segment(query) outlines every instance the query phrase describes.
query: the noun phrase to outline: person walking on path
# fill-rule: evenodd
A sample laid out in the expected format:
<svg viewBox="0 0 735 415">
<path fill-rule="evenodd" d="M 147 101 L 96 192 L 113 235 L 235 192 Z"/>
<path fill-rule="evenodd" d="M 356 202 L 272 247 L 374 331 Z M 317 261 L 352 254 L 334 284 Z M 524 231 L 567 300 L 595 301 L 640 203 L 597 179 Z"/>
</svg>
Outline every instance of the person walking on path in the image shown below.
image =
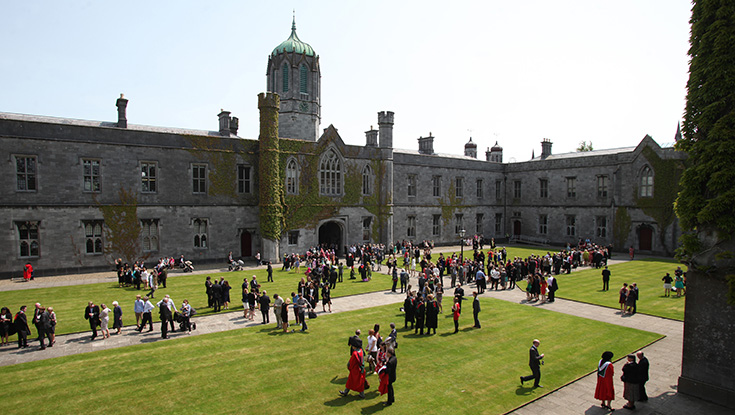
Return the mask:
<svg viewBox="0 0 735 415">
<path fill-rule="evenodd" d="M 139 332 L 142 332 L 147 322 L 149 325 L 149 332 L 153 331 L 152 318 L 152 311 L 154 307 L 147 296 L 143 298 L 144 306 L 143 304 L 142 320 L 140 325 L 138 329 Z"/>
<path fill-rule="evenodd" d="M 644 402 L 648 401 L 647 393 L 645 387 L 646 382 L 649 380 L 649 362 L 642 351 L 640 351 L 636 354 L 638 358 L 638 366 L 640 386 L 639 387 L 639 397 L 638 401 Z"/>
<path fill-rule="evenodd" d="M 473 304 L 474 328 L 481 328 L 481 324 L 480 324 L 478 316 L 481 310 L 479 299 L 477 298 L 478 294 L 476 291 L 472 293 L 474 298 L 473 300 Z"/>
<path fill-rule="evenodd" d="M 99 319 L 100 323 L 101 332 L 104 340 L 110 336 L 108 327 L 109 321 L 109 315 L 111 311 L 103 302 L 100 307 Z"/>
<path fill-rule="evenodd" d="M 364 357 L 362 349 L 357 349 L 353 344 L 351 347 L 351 355 L 347 367 L 349 371 L 349 375 L 346 384 L 345 390 L 340 390 L 339 392 L 341 396 L 347 396 L 350 390 L 358 392 L 361 398 L 365 398 L 364 390 L 366 380 L 365 380 Z M 302 297 L 300 301 L 304 298 Z"/>
<path fill-rule="evenodd" d="M 598 364 L 597 373 L 597 381 L 594 398 L 600 400 L 602 408 L 612 410 L 611 406 L 611 402 L 615 397 L 614 384 L 613 386 L 614 367 L 610 360 L 613 358 L 613 352 L 607 351 L 602 354 L 601 359 Z"/>
<path fill-rule="evenodd" d="M 100 322 L 99 318 L 100 310 L 99 306 L 94 305 L 94 302 L 90 301 L 85 309 L 85 313 L 84 317 L 89 321 L 90 327 L 92 331 L 92 335 L 91 340 L 94 340 L 97 336 L 97 327 Z"/>
<path fill-rule="evenodd" d="M 541 374 L 540 371 L 540 365 L 545 355 L 543 354 L 539 354 L 538 349 L 540 342 L 538 339 L 534 339 L 531 347 L 529 351 L 529 365 L 532 371 L 532 375 L 526 376 L 521 376 L 520 379 L 522 386 L 525 381 L 528 381 L 534 378 L 534 388 L 539 388 L 544 387 L 540 383 Z"/>
<path fill-rule="evenodd" d="M 136 295 L 136 299 L 134 302 L 134 313 L 136 317 L 136 329 L 139 329 L 142 317 L 144 306 L 145 304 L 140 294 Z"/>
<path fill-rule="evenodd" d="M 602 272 L 602 276 L 603 286 L 602 291 L 608 291 L 609 289 L 609 284 L 611 272 L 609 270 L 607 266 L 606 265 L 604 269 Z"/>
<path fill-rule="evenodd" d="M 640 397 L 639 372 L 638 366 L 636 362 L 636 356 L 630 353 L 627 357 L 627 361 L 622 370 L 623 373 L 621 379 L 624 383 L 624 391 L 623 396 L 628 402 L 622 407 L 630 410 L 635 409 L 635 403 Z"/>
<path fill-rule="evenodd" d="M 123 311 L 118 302 L 113 300 L 113 328 L 117 330 L 115 334 L 120 334 L 123 326 L 123 321 L 122 319 Z"/>
</svg>

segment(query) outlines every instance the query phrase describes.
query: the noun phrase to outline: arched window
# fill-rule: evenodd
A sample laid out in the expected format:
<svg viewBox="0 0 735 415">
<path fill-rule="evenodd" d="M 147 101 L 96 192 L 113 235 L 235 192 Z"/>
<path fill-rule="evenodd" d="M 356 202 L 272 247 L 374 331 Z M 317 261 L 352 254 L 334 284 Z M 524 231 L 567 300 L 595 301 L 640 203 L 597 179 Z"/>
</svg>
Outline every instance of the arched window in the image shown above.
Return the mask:
<svg viewBox="0 0 735 415">
<path fill-rule="evenodd" d="M 654 181 L 653 172 L 649 166 L 645 166 L 641 172 L 640 189 L 640 197 L 653 197 L 653 187 Z"/>
<path fill-rule="evenodd" d="M 333 149 L 329 149 L 323 156 L 319 165 L 320 183 L 320 194 L 330 196 L 341 195 L 342 183 L 342 176 L 341 161 L 338 155 Z"/>
<path fill-rule="evenodd" d="M 288 160 L 286 168 L 286 186 L 287 194 L 298 194 L 298 172 L 296 160 L 292 158 L 293 159 Z"/>
<path fill-rule="evenodd" d="M 208 235 L 207 237 L 208 229 L 208 224 L 207 219 L 202 219 L 198 218 L 193 221 L 194 227 L 194 248 L 208 248 Z"/>
<path fill-rule="evenodd" d="M 288 64 L 284 63 L 282 71 L 282 92 L 285 92 L 284 93 L 289 91 L 289 71 Z"/>
<path fill-rule="evenodd" d="M 370 166 L 366 165 L 362 172 L 362 194 L 366 196 L 372 194 L 372 170 Z"/>
<path fill-rule="evenodd" d="M 301 63 L 300 70 L 300 93 L 307 94 L 308 92 L 308 71 L 306 65 L 302 64 Z"/>
</svg>

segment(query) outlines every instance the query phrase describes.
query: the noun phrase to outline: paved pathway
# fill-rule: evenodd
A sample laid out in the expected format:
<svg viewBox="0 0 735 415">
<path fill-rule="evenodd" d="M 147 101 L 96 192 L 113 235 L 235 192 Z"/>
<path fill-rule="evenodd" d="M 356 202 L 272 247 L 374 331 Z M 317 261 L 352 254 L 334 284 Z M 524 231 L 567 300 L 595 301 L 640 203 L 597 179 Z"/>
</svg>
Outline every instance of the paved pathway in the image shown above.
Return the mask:
<svg viewBox="0 0 735 415">
<path fill-rule="evenodd" d="M 664 338 L 643 349 L 651 362 L 650 379 L 646 386 L 650 400 L 646 403 L 637 403 L 637 414 L 661 414 L 682 415 L 696 413 L 719 415 L 732 414 L 730 410 L 675 392 L 681 365 L 683 322 L 639 314 L 622 318 L 618 310 L 560 299 L 554 303 L 538 304 L 526 304 L 525 293 L 519 290 L 487 291 L 484 296 L 547 309 L 553 311 L 663 334 Z M 12 346 L 4 346 L 0 359 L 1 366 L 150 342 L 162 341 L 158 323 L 155 331 L 139 333 L 132 327 L 123 328 L 121 335 L 113 335 L 108 339 L 91 341 L 88 332 L 57 336 L 57 345 L 40 352 L 37 346 L 20 350 Z M 594 372 L 570 384 L 547 394 L 510 413 L 519 415 L 558 414 L 582 413 L 592 415 L 609 413 L 593 399 L 596 377 Z M 240 312 L 232 312 L 194 318 L 198 329 L 191 334 L 198 335 L 260 325 L 259 312 L 254 322 L 244 320 Z M 333 299 L 333 310 L 340 312 L 402 302 L 404 295 L 387 292 L 376 292 Z M 113 273 L 89 274 L 56 280 L 47 277 L 28 283 L 0 282 L 0 290 L 24 289 L 34 287 L 68 285 L 103 282 L 115 280 Z M 617 399 L 612 403 L 618 412 L 629 412 L 620 408 L 625 402 L 622 397 L 623 385 L 616 374 L 615 385 Z M 623 362 L 619 361 L 615 363 L 617 374 L 621 373 Z M 173 339 L 188 335 L 178 332 L 170 334 Z M 220 270 L 200 270 L 195 273 L 212 273 Z"/>
</svg>

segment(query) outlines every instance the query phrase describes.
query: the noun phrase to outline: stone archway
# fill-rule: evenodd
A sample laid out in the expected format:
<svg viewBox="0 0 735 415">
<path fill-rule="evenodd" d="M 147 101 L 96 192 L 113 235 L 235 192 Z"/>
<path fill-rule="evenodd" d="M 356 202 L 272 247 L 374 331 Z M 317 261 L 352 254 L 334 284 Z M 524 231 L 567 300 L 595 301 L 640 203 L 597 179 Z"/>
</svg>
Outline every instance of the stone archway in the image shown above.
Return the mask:
<svg viewBox="0 0 735 415">
<path fill-rule="evenodd" d="M 331 220 L 324 223 L 319 227 L 318 234 L 318 242 L 320 246 L 325 245 L 331 248 L 335 248 L 338 254 L 341 253 L 343 244 L 343 233 L 342 226 L 336 221 Z"/>
</svg>

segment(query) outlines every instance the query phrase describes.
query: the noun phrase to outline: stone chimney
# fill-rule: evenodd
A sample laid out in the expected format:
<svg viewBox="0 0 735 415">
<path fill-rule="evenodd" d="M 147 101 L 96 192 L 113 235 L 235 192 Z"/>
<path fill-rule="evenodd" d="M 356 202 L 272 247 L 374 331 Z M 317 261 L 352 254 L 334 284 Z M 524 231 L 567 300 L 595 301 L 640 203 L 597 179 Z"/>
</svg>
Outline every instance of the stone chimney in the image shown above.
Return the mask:
<svg viewBox="0 0 735 415">
<path fill-rule="evenodd" d="M 379 135 L 379 146 L 382 148 L 393 148 L 393 135 L 394 113 L 390 111 L 382 111 L 378 113 Z"/>
<path fill-rule="evenodd" d="M 552 154 L 552 143 L 549 139 L 545 138 L 541 143 L 542 147 L 541 159 L 545 159 Z"/>
<path fill-rule="evenodd" d="M 221 109 L 221 111 L 218 115 L 219 121 L 219 135 L 224 136 L 236 135 L 239 127 L 239 119 L 235 117 L 230 117 L 231 112 Z"/>
<path fill-rule="evenodd" d="M 117 99 L 116 105 L 118 109 L 118 117 L 117 128 L 127 128 L 127 124 L 126 111 L 128 100 L 124 98 L 124 94 L 120 94 L 120 98 Z"/>
<path fill-rule="evenodd" d="M 378 145 L 378 130 L 375 130 L 372 125 L 370 129 L 370 130 L 365 132 L 366 136 L 366 146 L 371 147 L 377 147 Z"/>
<path fill-rule="evenodd" d="M 433 146 L 434 138 L 430 132 L 428 137 L 418 137 L 419 147 L 419 154 L 433 155 L 434 153 Z"/>
</svg>

